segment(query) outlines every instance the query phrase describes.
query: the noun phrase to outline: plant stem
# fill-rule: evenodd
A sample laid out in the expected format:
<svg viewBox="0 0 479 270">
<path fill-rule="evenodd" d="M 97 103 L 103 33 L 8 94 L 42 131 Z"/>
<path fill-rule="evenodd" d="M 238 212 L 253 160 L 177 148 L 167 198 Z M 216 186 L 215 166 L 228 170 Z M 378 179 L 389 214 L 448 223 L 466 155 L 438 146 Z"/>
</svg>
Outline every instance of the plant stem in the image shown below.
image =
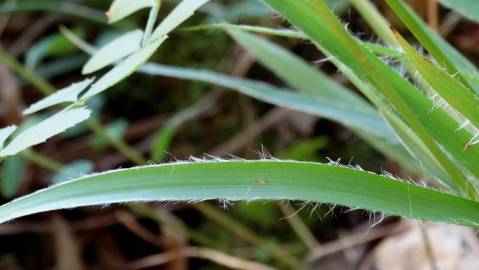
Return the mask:
<svg viewBox="0 0 479 270">
<path fill-rule="evenodd" d="M 387 44 L 392 47 L 400 47 L 398 42 L 393 34 L 390 30 L 389 26 L 390 26 L 389 22 L 380 14 L 375 6 L 368 0 L 351 0 L 351 3 L 355 8 L 362 16 L 378 36 Z"/>
<path fill-rule="evenodd" d="M 51 171 L 56 172 L 60 171 L 63 166 L 61 163 L 47 157 L 41 154 L 29 149 L 25 150 L 21 153 L 25 158 L 34 163 L 38 165 Z"/>
<path fill-rule="evenodd" d="M 35 87 L 44 95 L 48 95 L 53 93 L 55 91 L 55 87 L 50 84 L 42 78 L 37 75 L 29 69 L 24 67 L 18 60 L 13 57 L 6 52 L 0 47 L 0 62 L 4 63 L 7 67 L 14 71 L 23 78 L 31 83 Z"/>
<path fill-rule="evenodd" d="M 129 145 L 123 140 L 120 138 L 113 137 L 106 129 L 100 122 L 95 119 L 91 118 L 86 122 L 88 126 L 94 133 L 107 139 L 107 141 L 121 153 L 137 165 L 141 165 L 147 162 L 140 153 L 135 149 Z"/>
</svg>

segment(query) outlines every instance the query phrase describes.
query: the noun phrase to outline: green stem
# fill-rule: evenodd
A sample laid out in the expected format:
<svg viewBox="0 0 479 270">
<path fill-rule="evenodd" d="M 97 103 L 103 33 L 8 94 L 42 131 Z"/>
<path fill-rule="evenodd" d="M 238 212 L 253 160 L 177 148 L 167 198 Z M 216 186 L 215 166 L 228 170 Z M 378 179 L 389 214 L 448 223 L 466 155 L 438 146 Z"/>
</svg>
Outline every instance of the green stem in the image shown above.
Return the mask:
<svg viewBox="0 0 479 270">
<path fill-rule="evenodd" d="M 51 171 L 56 172 L 60 171 L 63 166 L 64 165 L 60 163 L 41 154 L 29 149 L 25 150 L 21 153 L 27 160 L 28 160 L 38 165 Z"/>
<path fill-rule="evenodd" d="M 368 0 L 351 0 L 351 3 L 355 8 L 362 16 L 369 25 L 380 38 L 387 44 L 392 47 L 400 47 L 394 35 L 390 30 L 390 25 L 388 21 L 380 14 L 375 6 Z"/>
<path fill-rule="evenodd" d="M 103 137 L 107 139 L 110 144 L 114 147 L 121 153 L 137 165 L 141 165 L 147 162 L 140 153 L 135 149 L 129 145 L 123 140 L 120 138 L 113 137 L 106 129 L 100 122 L 95 119 L 91 118 L 87 122 L 88 127 L 96 134 Z"/>
<path fill-rule="evenodd" d="M 55 87 L 50 84 L 30 70 L 26 68 L 16 59 L 10 55 L 1 48 L 0 49 L 0 62 L 4 63 L 7 67 L 14 71 L 23 78 L 28 81 L 42 93 L 42 94 L 47 95 L 51 94 L 55 91 Z"/>
</svg>

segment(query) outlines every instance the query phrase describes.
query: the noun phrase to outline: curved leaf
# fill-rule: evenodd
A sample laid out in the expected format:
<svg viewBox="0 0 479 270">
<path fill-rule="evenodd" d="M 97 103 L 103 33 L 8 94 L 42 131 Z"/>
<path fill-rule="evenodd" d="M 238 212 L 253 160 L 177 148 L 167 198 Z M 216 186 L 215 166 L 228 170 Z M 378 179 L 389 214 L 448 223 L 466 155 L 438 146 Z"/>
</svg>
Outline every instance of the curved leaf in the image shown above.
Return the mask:
<svg viewBox="0 0 479 270">
<path fill-rule="evenodd" d="M 89 118 L 91 111 L 85 108 L 77 108 L 73 109 L 68 109 L 61 111 L 41 122 L 25 130 L 15 137 L 13 139 L 5 148 L 0 151 L 0 157 L 4 157 L 14 155 L 30 147 L 46 141 L 48 139 Z"/>
<path fill-rule="evenodd" d="M 143 65 L 153 54 L 163 42 L 167 37 L 163 37 L 165 38 L 154 41 L 128 57 L 122 61 L 103 76 L 99 80 L 93 84 L 90 88 L 81 98 L 87 99 L 111 87 L 116 84 L 130 75 Z"/>
<path fill-rule="evenodd" d="M 73 84 L 54 93 L 48 96 L 33 104 L 22 112 L 26 115 L 31 114 L 52 106 L 63 103 L 68 102 L 76 102 L 78 99 L 78 95 L 93 82 L 93 78 L 89 78 L 77 83 L 73 83 Z"/>
<path fill-rule="evenodd" d="M 31 214 L 47 211 L 81 206 L 140 201 L 193 201 L 213 199 L 238 200 L 279 199 L 299 200 L 338 204 L 381 212 L 411 218 L 475 226 L 479 225 L 479 203 L 394 180 L 378 175 L 349 168 L 314 163 L 282 161 L 213 161 L 215 162 L 183 163 L 149 166 L 119 170 L 84 177 L 54 186 L 17 199 L 0 207 L 0 223 Z"/>
<path fill-rule="evenodd" d="M 143 31 L 138 29 L 126 33 L 115 39 L 104 46 L 95 52 L 94 54 L 84 66 L 82 70 L 82 74 L 88 74 L 99 70 L 139 50 L 140 48 L 141 42 L 143 35 Z"/>
</svg>

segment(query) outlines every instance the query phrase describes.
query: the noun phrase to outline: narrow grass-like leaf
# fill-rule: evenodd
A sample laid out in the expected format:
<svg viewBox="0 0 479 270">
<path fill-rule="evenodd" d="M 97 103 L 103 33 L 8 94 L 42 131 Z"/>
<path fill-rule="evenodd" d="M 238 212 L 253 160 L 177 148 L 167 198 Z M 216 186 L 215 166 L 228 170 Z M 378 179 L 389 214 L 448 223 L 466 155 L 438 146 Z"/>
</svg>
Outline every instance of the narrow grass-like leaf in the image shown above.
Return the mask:
<svg viewBox="0 0 479 270">
<path fill-rule="evenodd" d="M 423 95 L 411 84 L 357 42 L 340 23 L 338 19 L 322 1 L 316 0 L 307 1 L 303 0 L 296 1 L 290 0 L 265 0 L 282 14 L 292 23 L 315 41 L 325 54 L 338 60 L 343 65 L 350 69 L 363 81 L 372 86 L 378 96 L 377 99 L 384 98 L 391 104 L 394 109 L 411 128 L 422 142 L 433 155 L 437 163 L 455 183 L 461 191 L 469 197 L 475 197 L 475 189 L 466 177 L 469 173 L 460 169 L 459 164 L 464 164 L 462 150 L 463 146 L 457 147 L 457 142 L 466 140 L 465 145 L 473 135 L 467 133 L 463 134 L 455 131 L 458 123 L 443 111 L 438 109 L 432 110 L 432 102 Z M 467 168 L 477 176 L 477 167 L 469 163 Z M 449 159 L 453 153 L 458 163 Z M 447 155 L 443 149 L 450 151 Z M 477 158 L 471 157 L 473 162 Z M 379 108 L 383 110 L 390 108 Z"/>
<path fill-rule="evenodd" d="M 206 24 L 188 27 L 183 30 L 187 31 L 191 31 L 210 30 L 214 29 L 229 30 L 240 30 L 246 32 L 250 32 L 264 34 L 281 37 L 300 39 L 304 39 L 309 40 L 308 36 L 300 31 L 282 28 L 278 29 L 271 28 L 262 26 L 248 25 L 241 25 L 226 23 L 216 23 L 212 24 Z M 379 55 L 397 59 L 401 59 L 404 57 L 403 53 L 398 50 L 380 45 L 380 44 L 362 41 L 358 40 L 360 42 L 367 48 Z"/>
<path fill-rule="evenodd" d="M 326 118 L 351 128 L 361 137 L 381 151 L 392 158 L 401 162 L 405 167 L 417 169 L 416 163 L 413 161 L 397 139 L 391 129 L 385 124 L 380 115 L 372 111 L 374 113 L 368 113 L 349 104 L 332 99 L 326 99 L 295 92 L 289 89 L 278 88 L 268 84 L 261 82 L 236 78 L 222 74 L 204 70 L 176 67 L 147 63 L 143 67 L 140 71 L 152 75 L 158 75 L 190 80 L 201 81 L 232 89 L 262 101 L 282 107 L 307 113 Z"/>
<path fill-rule="evenodd" d="M 196 10 L 210 0 L 184 0 L 178 4 L 173 11 L 171 11 L 163 21 L 159 25 L 153 32 L 150 39 L 153 41 L 164 37 L 168 35 L 169 33 L 186 20 L 193 15 Z"/>
<path fill-rule="evenodd" d="M 17 128 L 16 126 L 9 126 L 0 129 L 0 149 L 2 149 L 4 145 L 5 142 L 8 138 Z"/>
<path fill-rule="evenodd" d="M 426 81 L 430 84 L 436 93 L 441 97 L 453 108 L 459 112 L 464 116 L 477 128 L 479 128 L 479 100 L 476 95 L 467 88 L 459 81 L 424 57 L 413 48 L 400 34 L 396 32 L 396 38 L 404 50 L 409 60 L 415 67 Z"/>
<path fill-rule="evenodd" d="M 384 125 L 379 115 L 372 111 L 356 110 L 356 108 L 346 103 L 340 103 L 335 100 L 329 99 L 319 99 L 312 96 L 296 93 L 290 89 L 280 88 L 261 82 L 251 80 L 241 79 L 205 70 L 176 67 L 147 63 L 140 71 L 152 75 L 159 75 L 191 80 L 201 81 L 218 85 L 232 89 L 266 102 L 283 107 L 317 115 L 337 121 L 347 126 L 368 130 L 372 130 L 377 131 L 377 134 L 388 133 L 388 127 Z M 394 136 L 388 136 L 389 139 Z"/>
<path fill-rule="evenodd" d="M 153 7 L 157 4 L 157 0 L 115 0 L 111 5 L 108 11 L 107 10 L 108 22 L 111 24 L 121 20 L 126 17 L 144 8 Z"/>
<path fill-rule="evenodd" d="M 141 167 L 114 171 L 84 177 L 54 186 L 17 199 L 0 207 L 0 223 L 31 214 L 47 211 L 81 206 L 140 201 L 195 201 L 213 199 L 236 200 L 280 199 L 299 200 L 314 202 L 330 203 L 371 210 L 404 217 L 474 226 L 478 226 L 479 222 L 478 212 L 479 203 L 427 189 L 374 174 L 349 168 L 313 163 L 272 161 L 221 161 L 219 162 L 180 163 Z"/>
<path fill-rule="evenodd" d="M 309 65 L 303 60 L 273 43 L 245 32 L 234 30 L 226 30 L 230 35 L 252 55 L 256 58 L 271 71 L 290 84 L 296 89 L 307 94 L 315 96 L 319 98 L 334 99 L 338 102 L 343 102 L 355 107 L 359 110 L 363 109 L 366 113 L 375 114 L 378 112 L 372 106 L 351 91 L 348 90 L 325 75 Z"/>
<path fill-rule="evenodd" d="M 70 102 L 76 102 L 78 99 L 78 95 L 92 83 L 94 79 L 90 78 L 77 83 L 73 83 L 73 84 L 54 93 L 33 104 L 23 111 L 24 115 L 32 114 L 39 111 L 49 107 L 63 103 Z"/>
<path fill-rule="evenodd" d="M 418 40 L 421 44 L 434 58 L 440 65 L 445 67 L 450 75 L 454 75 L 458 74 L 464 84 L 469 88 L 479 93 L 479 81 L 476 79 L 479 78 L 479 72 L 476 67 L 454 48 L 435 32 L 431 31 L 428 27 L 414 11 L 406 4 L 401 0 L 386 0 L 386 1 L 396 14 Z"/>
<path fill-rule="evenodd" d="M 115 39 L 96 51 L 86 64 L 84 66 L 82 70 L 82 74 L 88 74 L 97 71 L 122 59 L 126 57 L 139 50 L 140 50 L 140 47 L 143 35 L 143 31 L 138 29 L 126 33 Z"/>
<path fill-rule="evenodd" d="M 439 0 L 443 5 L 448 7 L 461 14 L 468 18 L 477 22 L 479 22 L 479 2 L 476 0 Z"/>
<path fill-rule="evenodd" d="M 166 38 L 166 35 L 161 39 L 159 39 L 149 44 L 133 54 L 128 57 L 122 61 L 98 80 L 90 88 L 82 97 L 82 99 L 87 99 L 111 87 L 130 75 L 143 65 L 153 54 L 156 51 Z"/>
<path fill-rule="evenodd" d="M 41 122 L 27 129 L 16 136 L 13 139 L 7 146 L 0 151 L 0 157 L 4 157 L 14 155 L 30 147 L 46 141 L 48 139 L 89 118 L 91 111 L 85 108 L 76 108 L 72 109 L 67 109 L 61 111 Z"/>
</svg>

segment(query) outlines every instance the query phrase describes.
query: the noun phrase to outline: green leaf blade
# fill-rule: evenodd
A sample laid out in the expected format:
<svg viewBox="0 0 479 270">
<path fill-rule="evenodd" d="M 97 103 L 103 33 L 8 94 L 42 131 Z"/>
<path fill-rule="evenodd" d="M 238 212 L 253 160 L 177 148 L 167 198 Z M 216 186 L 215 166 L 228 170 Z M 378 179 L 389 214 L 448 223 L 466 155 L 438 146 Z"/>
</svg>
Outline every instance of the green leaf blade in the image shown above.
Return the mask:
<svg viewBox="0 0 479 270">
<path fill-rule="evenodd" d="M 82 70 L 82 74 L 89 74 L 99 70 L 120 60 L 132 54 L 140 49 L 141 42 L 143 35 L 143 31 L 138 29 L 126 33 L 115 39 L 110 42 L 95 52 L 95 53 L 84 66 Z"/>
<path fill-rule="evenodd" d="M 399 33 L 396 33 L 397 40 L 404 50 L 409 60 L 416 68 L 422 76 L 432 87 L 436 93 L 440 96 L 453 108 L 465 117 L 477 128 L 479 128 L 479 100 L 476 95 L 472 92 L 459 81 L 454 78 L 445 71 L 438 67 L 415 50 L 405 39 L 401 37 Z"/>
<path fill-rule="evenodd" d="M 194 201 L 212 199 L 238 200 L 281 199 L 299 200 L 339 204 L 413 218 L 474 226 L 479 224 L 478 212 L 479 204 L 475 202 L 430 190 L 410 184 L 392 180 L 375 174 L 337 166 L 312 163 L 272 161 L 225 161 L 217 162 L 184 163 L 150 166 L 113 171 L 77 179 L 48 188 L 13 201 L 0 207 L 0 223 L 26 215 L 47 211 L 75 207 L 110 203 L 144 201 Z"/>
<path fill-rule="evenodd" d="M 32 114 L 49 107 L 63 103 L 70 102 L 76 102 L 78 99 L 78 95 L 85 89 L 93 82 L 93 78 L 89 78 L 77 83 L 73 83 L 73 84 L 65 88 L 61 89 L 54 93 L 33 104 L 23 111 L 23 114 L 27 115 Z"/>
<path fill-rule="evenodd" d="M 97 82 L 95 82 L 81 98 L 83 99 L 87 99 L 104 91 L 121 81 L 133 73 L 141 67 L 154 53 L 161 45 L 166 38 L 165 37 L 149 44 L 131 55 L 122 61 L 117 65 L 100 78 Z"/>
<path fill-rule="evenodd" d="M 46 141 L 48 139 L 89 118 L 91 111 L 85 108 L 76 108 L 74 109 L 69 109 L 61 111 L 41 122 L 27 129 L 16 136 L 13 139 L 7 146 L 0 151 L 0 157 L 12 156 L 30 147 Z"/>
</svg>

